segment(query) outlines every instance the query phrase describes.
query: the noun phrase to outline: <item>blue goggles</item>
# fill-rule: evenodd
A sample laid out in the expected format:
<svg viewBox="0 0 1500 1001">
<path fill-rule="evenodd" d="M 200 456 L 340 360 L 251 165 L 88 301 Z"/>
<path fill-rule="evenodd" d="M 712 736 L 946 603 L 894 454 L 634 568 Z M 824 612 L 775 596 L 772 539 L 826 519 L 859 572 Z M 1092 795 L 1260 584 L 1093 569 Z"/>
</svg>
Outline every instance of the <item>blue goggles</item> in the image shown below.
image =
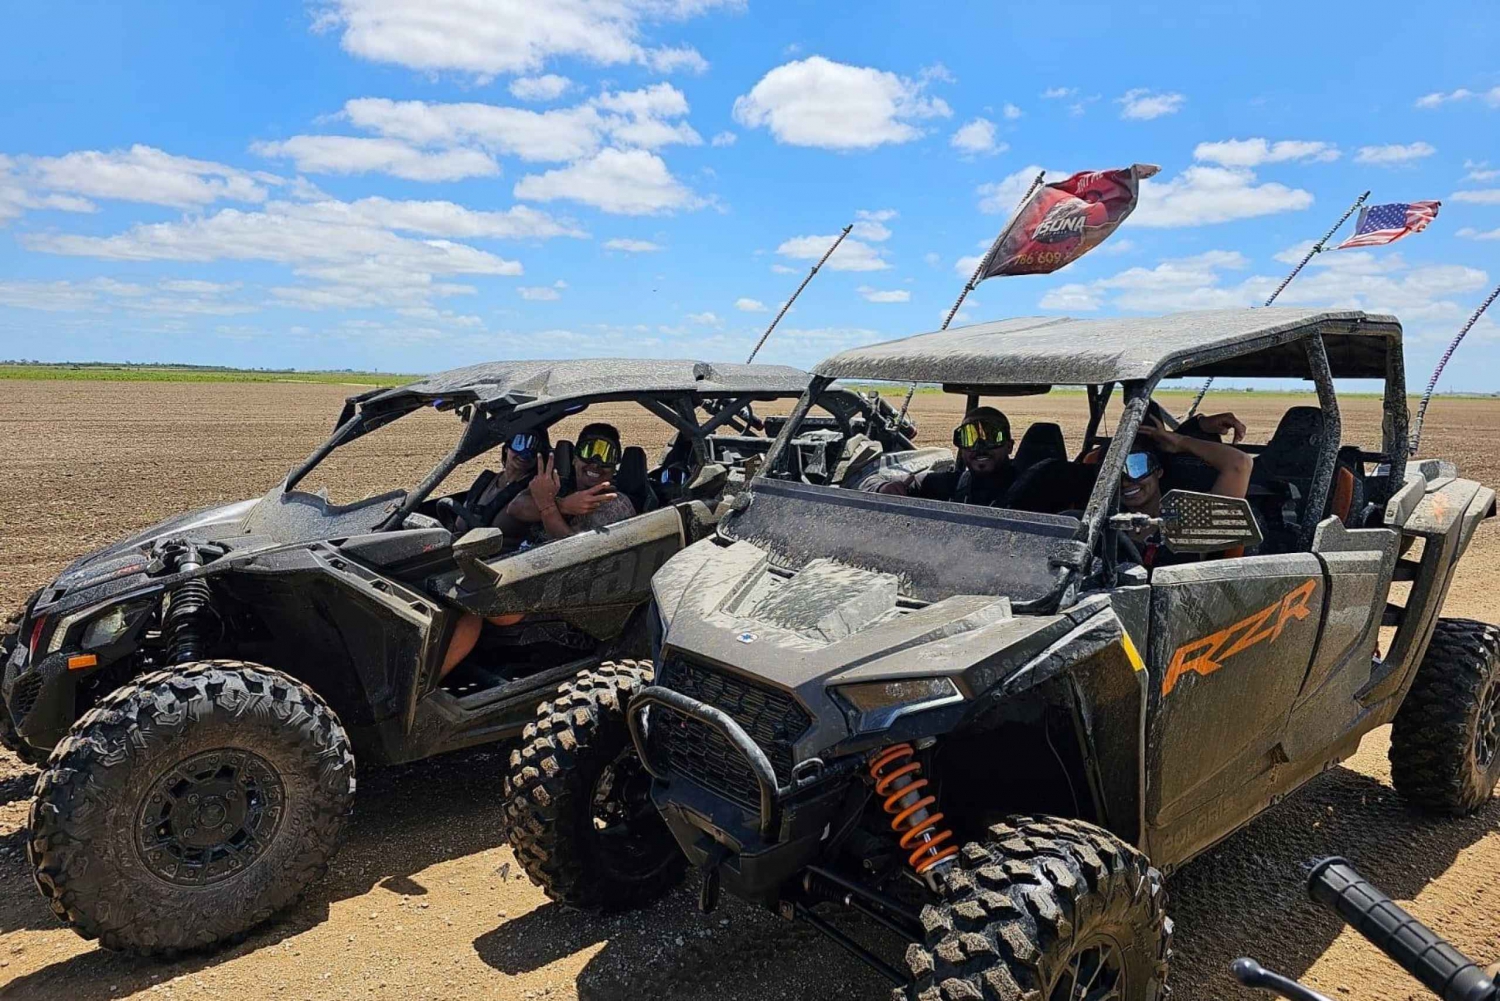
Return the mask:
<svg viewBox="0 0 1500 1001">
<path fill-rule="evenodd" d="M 1138 480 L 1144 479 L 1152 473 L 1160 469 L 1159 461 L 1153 453 L 1147 452 L 1132 452 L 1127 455 L 1125 466 L 1124 475 L 1131 479 Z"/>
<path fill-rule="evenodd" d="M 523 460 L 529 460 L 535 457 L 540 450 L 541 442 L 539 435 L 532 433 L 518 433 L 511 438 L 507 444 L 509 450 Z"/>
</svg>

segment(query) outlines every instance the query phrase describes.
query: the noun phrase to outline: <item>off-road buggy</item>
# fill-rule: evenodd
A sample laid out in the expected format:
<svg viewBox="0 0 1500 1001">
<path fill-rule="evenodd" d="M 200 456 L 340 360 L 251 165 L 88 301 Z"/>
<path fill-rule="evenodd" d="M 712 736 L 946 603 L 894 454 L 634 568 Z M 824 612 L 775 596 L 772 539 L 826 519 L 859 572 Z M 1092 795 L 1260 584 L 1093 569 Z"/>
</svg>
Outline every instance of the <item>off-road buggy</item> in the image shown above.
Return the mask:
<svg viewBox="0 0 1500 1001">
<path fill-rule="evenodd" d="M 1111 320 L 1021 319 L 976 325 L 848 351 L 822 363 L 758 474 L 711 536 L 670 559 L 652 581 L 661 635 L 652 663 L 607 664 L 548 704 L 512 761 L 507 812 L 511 842 L 532 877 L 563 903 L 603 909 L 638 905 L 663 890 L 687 863 L 702 873 L 702 906 L 712 908 L 721 888 L 813 925 L 914 997 L 1140 1001 L 1162 997 L 1171 953 L 1162 878 L 1352 752 L 1370 729 L 1393 720 L 1394 784 L 1413 803 L 1456 814 L 1477 809 L 1500 778 L 1500 630 L 1485 623 L 1437 618 L 1456 563 L 1496 496 L 1440 460 L 1409 461 L 1401 328 L 1396 318 L 1349 312 L 1259 309 Z M 1058 424 L 1035 424 L 1020 438 L 1016 461 L 1026 466 L 1000 506 L 982 508 L 810 482 L 787 462 L 804 415 L 840 380 L 925 381 L 978 401 L 1086 386 L 1087 429 L 1071 453 Z M 1158 519 L 1119 510 L 1121 471 L 1164 377 L 1310 378 L 1319 406 L 1290 408 L 1264 446 L 1244 446 L 1256 467 L 1247 499 L 1170 491 Z M 644 790 L 661 819 L 639 814 L 631 828 L 588 815 L 598 762 L 621 754 L 628 734 L 651 780 Z M 1334 379 L 1382 380 L 1385 428 L 1378 450 L 1344 443 Z M 901 970 L 813 909 L 824 902 L 855 909 L 909 942 Z M 1146 565 L 1133 538 L 1145 529 L 1191 560 Z M 595 829 L 632 834 L 633 856 L 589 848 Z M 1104 418 L 1112 396 L 1120 401 L 1111 434 Z"/>
<path fill-rule="evenodd" d="M 154 953 L 211 944 L 241 933 L 289 902 L 326 869 L 353 803 L 355 760 L 393 764 L 516 736 L 557 684 L 608 658 L 649 653 L 649 579 L 666 559 L 712 530 L 724 491 L 744 482 L 747 463 L 761 458 L 786 418 L 756 417 L 752 404 L 799 397 L 807 374 L 788 367 L 610 360 L 483 364 L 352 397 L 325 444 L 263 497 L 173 518 L 75 562 L 25 605 L 5 640 L 0 736 L 28 761 L 46 760 L 32 806 L 29 850 L 37 882 L 60 919 L 107 946 Z M 452 515 L 473 493 L 434 496 L 460 464 L 490 456 L 519 433 L 542 431 L 599 403 L 637 402 L 676 431 L 656 471 L 640 447 L 624 447 L 614 483 L 640 513 L 606 528 L 518 550 L 488 526 L 454 537 Z M 433 409 L 452 416 L 457 442 L 419 484 L 346 505 L 298 488 L 331 454 L 411 416 Z M 845 445 L 909 445 L 887 406 L 843 392 L 789 446 L 805 469 L 836 469 Z M 438 677 L 450 636 L 465 611 L 510 622 L 447 677 Z M 557 467 L 570 470 L 567 441 L 556 441 Z"/>
</svg>

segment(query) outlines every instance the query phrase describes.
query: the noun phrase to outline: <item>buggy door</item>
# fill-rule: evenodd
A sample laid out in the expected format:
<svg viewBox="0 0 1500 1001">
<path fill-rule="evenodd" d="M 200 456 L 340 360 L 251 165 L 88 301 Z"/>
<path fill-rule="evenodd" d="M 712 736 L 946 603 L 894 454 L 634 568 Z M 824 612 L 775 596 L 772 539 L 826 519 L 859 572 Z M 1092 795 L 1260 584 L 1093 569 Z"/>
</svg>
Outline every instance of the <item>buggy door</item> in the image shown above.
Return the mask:
<svg viewBox="0 0 1500 1001">
<path fill-rule="evenodd" d="M 1233 793 L 1274 767 L 1272 756 L 1308 669 L 1323 616 L 1325 581 L 1321 562 L 1309 553 L 1216 560 L 1155 570 L 1152 581 L 1149 653 L 1151 711 L 1147 737 L 1147 824 L 1153 831 L 1153 854 L 1163 854 L 1162 863 L 1191 855 L 1244 822 Z"/>
<path fill-rule="evenodd" d="M 517 614 L 564 619 L 603 642 L 621 634 L 634 611 L 650 600 L 650 580 L 658 568 L 685 545 L 684 523 L 677 509 L 669 507 L 646 513 L 599 529 L 483 561 L 482 572 L 461 569 L 436 582 L 442 594 L 463 609 L 488 617 Z"/>
</svg>

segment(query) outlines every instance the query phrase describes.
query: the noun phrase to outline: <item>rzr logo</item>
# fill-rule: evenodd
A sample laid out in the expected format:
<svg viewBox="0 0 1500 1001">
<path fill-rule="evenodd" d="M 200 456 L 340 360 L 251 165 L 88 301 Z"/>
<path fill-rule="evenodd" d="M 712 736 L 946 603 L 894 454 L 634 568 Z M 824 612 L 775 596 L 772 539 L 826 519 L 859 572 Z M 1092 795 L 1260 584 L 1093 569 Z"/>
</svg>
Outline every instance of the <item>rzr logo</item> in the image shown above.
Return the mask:
<svg viewBox="0 0 1500 1001">
<path fill-rule="evenodd" d="M 1163 681 L 1162 696 L 1170 694 L 1180 677 L 1190 672 L 1206 676 L 1218 671 L 1226 660 L 1264 641 L 1276 641 L 1289 621 L 1306 619 L 1311 613 L 1309 603 L 1319 584 L 1318 578 L 1313 577 L 1264 609 L 1216 633 L 1183 645 L 1176 650 Z"/>
</svg>

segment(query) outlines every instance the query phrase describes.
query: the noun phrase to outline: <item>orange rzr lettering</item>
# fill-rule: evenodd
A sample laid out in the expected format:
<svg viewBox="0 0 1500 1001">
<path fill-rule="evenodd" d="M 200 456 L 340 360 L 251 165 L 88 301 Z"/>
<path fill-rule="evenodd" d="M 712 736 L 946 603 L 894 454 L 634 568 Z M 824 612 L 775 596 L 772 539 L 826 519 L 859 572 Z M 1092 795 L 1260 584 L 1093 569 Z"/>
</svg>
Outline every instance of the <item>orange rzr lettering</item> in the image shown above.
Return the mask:
<svg viewBox="0 0 1500 1001">
<path fill-rule="evenodd" d="M 1163 697 L 1171 693 L 1179 678 L 1190 672 L 1206 676 L 1218 671 L 1226 660 L 1264 641 L 1274 642 L 1291 620 L 1304 620 L 1312 614 L 1309 604 L 1320 580 L 1313 577 L 1264 609 L 1224 629 L 1202 638 L 1185 643 L 1177 649 L 1167 669 L 1162 688 Z"/>
</svg>

